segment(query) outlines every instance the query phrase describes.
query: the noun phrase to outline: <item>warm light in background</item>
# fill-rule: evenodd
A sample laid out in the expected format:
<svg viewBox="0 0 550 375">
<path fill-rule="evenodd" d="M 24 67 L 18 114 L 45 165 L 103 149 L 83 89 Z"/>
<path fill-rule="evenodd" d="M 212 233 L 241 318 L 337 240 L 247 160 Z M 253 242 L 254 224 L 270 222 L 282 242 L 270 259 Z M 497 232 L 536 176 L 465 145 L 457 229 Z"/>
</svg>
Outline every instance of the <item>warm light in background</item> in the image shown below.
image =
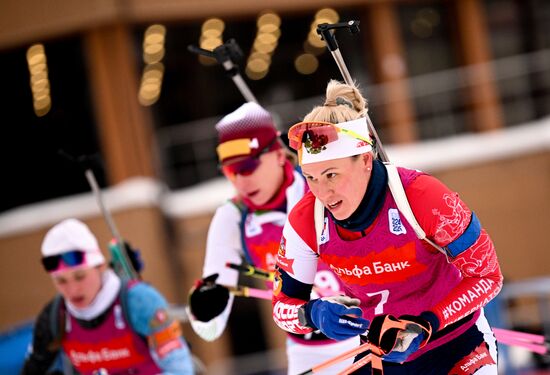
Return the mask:
<svg viewBox="0 0 550 375">
<path fill-rule="evenodd" d="M 145 106 L 153 105 L 159 98 L 161 90 L 164 71 L 164 66 L 161 62 L 165 54 L 165 50 L 164 46 L 165 42 L 166 30 L 165 26 L 159 24 L 155 24 L 148 27 L 145 32 L 143 40 L 143 59 L 145 66 L 142 75 L 138 96 L 139 103 Z"/>
<path fill-rule="evenodd" d="M 323 53 L 326 49 L 325 43 L 316 32 L 318 24 L 327 23 L 331 24 L 338 22 L 340 18 L 338 13 L 332 8 L 324 8 L 317 11 L 310 26 L 310 30 L 303 44 L 304 53 L 298 56 L 295 60 L 294 64 L 297 71 L 301 74 L 305 75 L 314 73 L 319 66 L 317 56 Z"/>
<path fill-rule="evenodd" d="M 296 58 L 294 63 L 296 70 L 300 73 L 304 75 L 308 75 L 313 73 L 317 70 L 318 66 L 318 59 L 313 55 L 308 53 L 304 53 Z"/>
<path fill-rule="evenodd" d="M 317 24 L 326 23 L 333 24 L 331 23 L 336 23 L 338 22 L 340 18 L 338 12 L 331 8 L 323 8 L 316 12 L 315 17 L 316 21 L 317 19 Z"/>
<path fill-rule="evenodd" d="M 223 32 L 225 28 L 225 24 L 224 21 L 218 18 L 210 18 L 205 21 L 202 25 L 201 29 L 200 48 L 210 51 L 212 51 L 217 47 L 223 44 Z M 216 65 L 216 59 L 202 55 L 198 55 L 199 62 L 203 65 Z"/>
<path fill-rule="evenodd" d="M 253 80 L 258 80 L 264 78 L 267 74 L 271 64 L 272 56 L 277 46 L 281 33 L 280 27 L 281 23 L 280 17 L 275 13 L 268 11 L 260 15 L 257 20 L 257 32 L 250 55 L 247 61 L 245 72 L 248 77 Z"/>
<path fill-rule="evenodd" d="M 39 117 L 46 115 L 51 108 L 50 84 L 48 76 L 47 63 L 45 52 L 43 44 L 35 44 L 28 48 L 26 56 L 30 75 L 30 84 L 33 97 L 33 106 L 35 114 Z"/>
</svg>

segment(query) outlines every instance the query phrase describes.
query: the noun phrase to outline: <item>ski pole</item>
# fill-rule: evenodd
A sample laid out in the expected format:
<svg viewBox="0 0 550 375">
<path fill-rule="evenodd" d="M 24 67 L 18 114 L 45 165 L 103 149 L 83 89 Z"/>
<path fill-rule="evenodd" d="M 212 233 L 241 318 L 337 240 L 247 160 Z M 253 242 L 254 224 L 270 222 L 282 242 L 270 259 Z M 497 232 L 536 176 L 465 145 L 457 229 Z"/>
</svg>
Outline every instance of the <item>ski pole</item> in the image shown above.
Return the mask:
<svg viewBox="0 0 550 375">
<path fill-rule="evenodd" d="M 383 375 L 383 368 L 381 355 L 382 353 L 375 354 L 374 349 L 379 349 L 373 346 L 371 349 L 371 353 L 368 354 L 339 373 L 338 375 L 347 375 L 352 373 L 369 363 L 371 364 L 372 375 Z"/>
<path fill-rule="evenodd" d="M 304 375 L 315 374 L 345 360 L 356 356 L 366 351 L 370 350 L 376 353 L 380 350 L 369 343 L 364 343 L 364 344 L 333 357 L 322 363 L 317 365 L 306 371 L 297 375 Z M 369 362 L 367 362 L 362 364 L 363 365 Z"/>
<path fill-rule="evenodd" d="M 317 32 L 325 42 L 339 69 L 343 77 L 346 84 L 353 86 L 355 85 L 339 49 L 333 30 L 344 28 L 348 28 L 353 35 L 359 32 L 359 26 L 360 22 L 356 20 L 351 20 L 351 21 L 332 24 L 324 23 L 317 26 Z M 374 138 L 377 150 L 377 153 L 383 162 L 389 162 L 389 159 L 385 151 L 377 133 L 373 125 L 367 112 L 365 116 L 369 130 Z"/>
<path fill-rule="evenodd" d="M 497 328 L 493 328 L 496 340 L 500 343 L 507 345 L 522 347 L 528 350 L 544 355 L 548 354 L 550 350 L 550 342 L 545 336 Z"/>
<path fill-rule="evenodd" d="M 309 374 L 314 373 L 347 359 L 367 351 L 367 350 L 371 352 L 339 373 L 339 375 L 346 375 L 351 373 L 371 362 L 372 374 L 383 375 L 382 356 L 385 354 L 389 353 L 397 340 L 397 336 L 392 346 L 385 350 L 382 348 L 389 346 L 390 343 L 384 343 L 384 339 L 379 347 L 367 341 L 367 342 L 358 347 L 345 352 L 316 366 L 304 374 Z M 408 322 L 404 321 L 392 321 L 391 324 L 388 324 L 386 329 L 397 329 L 400 331 L 406 330 Z M 362 336 L 368 335 L 368 330 L 367 330 Z"/>
<path fill-rule="evenodd" d="M 272 290 L 266 290 L 248 287 L 246 286 L 238 286 L 236 287 L 228 287 L 229 291 L 235 296 L 248 297 L 270 300 L 272 299 Z"/>
<path fill-rule="evenodd" d="M 548 354 L 548 346 L 545 344 L 539 344 L 515 339 L 509 336 L 499 336 L 495 335 L 498 342 L 510 346 L 514 346 L 521 347 L 530 351 L 533 352 L 544 355 Z"/>
<path fill-rule="evenodd" d="M 268 281 L 274 281 L 274 272 L 270 272 L 259 268 L 254 267 L 250 265 L 236 264 L 228 262 L 226 265 L 229 268 L 236 270 L 243 275 L 252 277 Z M 325 297 L 337 295 L 339 293 L 329 288 L 322 288 L 313 286 L 313 290 L 321 297 Z"/>
<path fill-rule="evenodd" d="M 117 228 L 110 212 L 104 203 L 103 196 L 93 172 L 89 167 L 85 172 L 86 177 L 93 191 L 104 218 L 117 244 L 110 243 L 110 249 L 115 261 L 115 267 L 117 263 L 119 268 L 117 273 L 129 280 L 139 278 L 139 276 L 132 266 L 127 254 L 124 242 Z"/>
<path fill-rule="evenodd" d="M 254 267 L 251 265 L 242 264 L 238 264 L 227 262 L 226 267 L 239 271 L 242 275 L 258 278 L 263 280 L 272 281 L 274 280 L 274 273 L 258 268 Z"/>
<path fill-rule="evenodd" d="M 243 286 L 239 286 L 233 287 L 227 287 L 231 293 L 235 296 L 242 297 L 257 298 L 267 300 L 271 300 L 272 296 L 272 292 L 269 290 L 265 290 L 259 289 Z M 170 304 L 167 309 L 169 314 L 172 318 L 177 319 L 183 322 L 188 322 L 189 318 L 187 312 L 188 305 Z"/>
<path fill-rule="evenodd" d="M 259 289 L 243 286 L 238 285 L 235 287 L 227 287 L 231 293 L 235 296 L 242 297 L 257 298 L 267 300 L 272 300 L 272 292 L 269 290 L 265 290 Z M 167 309 L 169 314 L 172 318 L 177 319 L 183 322 L 189 322 L 188 312 L 187 314 L 188 305 L 170 304 Z"/>
<path fill-rule="evenodd" d="M 233 81 L 245 99 L 249 102 L 258 102 L 254 95 L 245 82 L 239 72 L 239 68 L 237 61 L 242 59 L 243 54 L 235 39 L 231 39 L 217 47 L 212 52 L 194 45 L 188 45 L 188 50 L 193 53 L 213 58 L 221 65 L 222 65 L 228 75 Z"/>
<path fill-rule="evenodd" d="M 548 341 L 545 337 L 546 336 L 516 331 L 499 328 L 491 328 L 497 337 L 508 337 L 516 339 L 521 341 L 525 341 L 535 343 L 542 344 Z"/>
<path fill-rule="evenodd" d="M 90 164 L 91 160 L 90 156 L 81 156 L 77 158 L 70 155 L 63 150 L 59 150 L 59 154 L 71 161 L 75 162 L 81 166 L 87 165 L 84 169 L 85 176 L 92 190 L 107 225 L 116 243 L 110 243 L 109 248 L 113 261 L 113 265 L 117 274 L 127 280 L 135 279 L 139 279 L 139 275 L 134 269 L 126 251 L 126 248 L 120 233 L 117 228 L 110 212 L 104 203 L 101 189 L 100 189 Z"/>
</svg>

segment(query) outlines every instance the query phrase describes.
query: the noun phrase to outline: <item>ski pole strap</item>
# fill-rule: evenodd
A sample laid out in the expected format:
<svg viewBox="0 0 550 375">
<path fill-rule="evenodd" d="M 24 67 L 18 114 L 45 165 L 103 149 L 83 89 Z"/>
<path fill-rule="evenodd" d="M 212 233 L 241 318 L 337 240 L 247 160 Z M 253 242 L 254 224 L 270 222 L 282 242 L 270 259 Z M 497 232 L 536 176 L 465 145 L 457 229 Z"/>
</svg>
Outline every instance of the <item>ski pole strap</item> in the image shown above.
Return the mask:
<svg viewBox="0 0 550 375">
<path fill-rule="evenodd" d="M 395 346 L 398 333 L 406 329 L 408 321 L 402 321 L 389 314 L 387 315 L 378 317 L 373 320 L 369 328 L 368 339 L 371 345 L 379 350 L 380 354 L 387 354 L 391 352 Z"/>
<path fill-rule="evenodd" d="M 423 240 L 427 242 L 440 252 L 446 256 L 449 262 L 447 251 L 428 238 L 415 217 L 407 197 L 396 166 L 388 162 L 384 164 L 388 174 L 388 184 L 391 193 L 401 214 L 404 216 L 407 221 L 412 227 L 418 239 Z"/>
</svg>

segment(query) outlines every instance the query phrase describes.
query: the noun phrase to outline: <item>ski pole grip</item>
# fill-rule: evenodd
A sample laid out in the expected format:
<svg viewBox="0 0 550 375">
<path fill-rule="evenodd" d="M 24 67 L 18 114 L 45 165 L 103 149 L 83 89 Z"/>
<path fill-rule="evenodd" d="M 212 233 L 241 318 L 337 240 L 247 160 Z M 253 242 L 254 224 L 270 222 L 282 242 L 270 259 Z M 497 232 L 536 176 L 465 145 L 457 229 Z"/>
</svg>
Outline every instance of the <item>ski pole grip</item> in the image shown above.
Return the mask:
<svg viewBox="0 0 550 375">
<path fill-rule="evenodd" d="M 356 20 L 352 20 L 350 21 L 333 24 L 324 23 L 318 25 L 316 31 L 326 43 L 329 50 L 332 52 L 336 51 L 338 49 L 338 45 L 334 33 L 330 30 L 335 29 L 344 28 L 348 28 L 352 34 L 358 33 L 360 21 Z"/>
<path fill-rule="evenodd" d="M 213 52 L 199 47 L 195 45 L 188 45 L 187 49 L 188 49 L 189 52 L 199 55 L 201 55 L 213 58 L 215 59 L 216 58 Z"/>
<path fill-rule="evenodd" d="M 324 24 L 319 24 L 317 27 L 317 32 L 326 43 L 328 48 L 331 52 L 337 50 L 338 48 L 338 44 L 336 40 L 336 39 L 331 31 L 333 25 L 326 23 L 322 23 Z"/>
</svg>

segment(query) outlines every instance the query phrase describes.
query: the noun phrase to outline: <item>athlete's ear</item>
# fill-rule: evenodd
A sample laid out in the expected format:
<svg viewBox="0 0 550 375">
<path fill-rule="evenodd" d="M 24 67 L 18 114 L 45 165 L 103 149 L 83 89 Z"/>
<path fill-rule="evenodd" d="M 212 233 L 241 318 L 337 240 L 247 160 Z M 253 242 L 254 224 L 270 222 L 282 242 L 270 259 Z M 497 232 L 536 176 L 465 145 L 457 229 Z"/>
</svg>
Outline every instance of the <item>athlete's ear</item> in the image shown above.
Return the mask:
<svg viewBox="0 0 550 375">
<path fill-rule="evenodd" d="M 361 155 L 361 156 L 365 166 L 370 169 L 372 165 L 372 160 L 373 156 L 371 152 L 368 152 Z"/>
</svg>

